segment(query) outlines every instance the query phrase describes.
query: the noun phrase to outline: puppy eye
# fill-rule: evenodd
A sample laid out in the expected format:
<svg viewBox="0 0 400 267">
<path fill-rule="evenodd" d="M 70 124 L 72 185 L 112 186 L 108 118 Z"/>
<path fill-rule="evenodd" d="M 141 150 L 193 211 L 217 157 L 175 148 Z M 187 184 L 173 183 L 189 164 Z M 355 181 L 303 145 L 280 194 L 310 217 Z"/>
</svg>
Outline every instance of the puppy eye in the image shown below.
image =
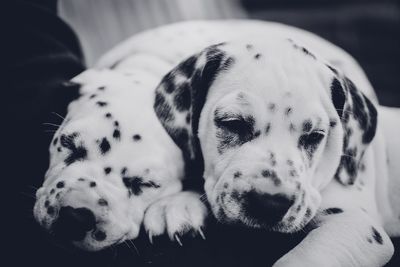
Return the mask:
<svg viewBox="0 0 400 267">
<path fill-rule="evenodd" d="M 253 128 L 252 123 L 242 118 L 229 118 L 227 119 L 219 120 L 217 124 L 218 127 L 233 133 L 240 135 L 245 135 L 252 132 Z"/>
<path fill-rule="evenodd" d="M 317 130 L 315 131 L 314 131 L 309 134 L 305 134 L 300 137 L 299 144 L 300 145 L 306 149 L 313 148 L 315 149 L 325 136 L 325 132 L 322 130 Z"/>
</svg>

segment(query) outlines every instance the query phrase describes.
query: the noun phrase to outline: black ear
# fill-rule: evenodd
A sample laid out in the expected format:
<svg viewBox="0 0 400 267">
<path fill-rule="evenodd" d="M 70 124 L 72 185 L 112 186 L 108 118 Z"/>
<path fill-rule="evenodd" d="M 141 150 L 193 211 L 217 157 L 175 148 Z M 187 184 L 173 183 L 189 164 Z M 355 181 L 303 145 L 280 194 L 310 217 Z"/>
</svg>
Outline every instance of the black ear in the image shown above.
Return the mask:
<svg viewBox="0 0 400 267">
<path fill-rule="evenodd" d="M 156 94 L 154 108 L 157 115 L 163 125 L 176 144 L 181 148 L 186 161 L 193 161 L 202 162 L 202 157 L 197 136 L 198 126 L 200 114 L 205 102 L 209 89 L 218 75 L 223 71 L 228 69 L 233 62 L 232 58 L 227 56 L 226 52 L 221 49 L 226 43 L 222 43 L 208 47 L 201 52 L 188 58 L 177 66 L 164 77 L 156 89 Z"/>
<path fill-rule="evenodd" d="M 350 185 L 354 184 L 363 165 L 362 163 L 364 153 L 369 144 L 373 139 L 375 135 L 377 124 L 377 111 L 374 105 L 354 84 L 351 80 L 346 77 L 340 77 L 335 75 L 331 85 L 331 95 L 333 103 L 339 115 L 344 132 L 343 149 L 341 160 L 335 176 L 338 181 L 344 185 Z"/>
</svg>

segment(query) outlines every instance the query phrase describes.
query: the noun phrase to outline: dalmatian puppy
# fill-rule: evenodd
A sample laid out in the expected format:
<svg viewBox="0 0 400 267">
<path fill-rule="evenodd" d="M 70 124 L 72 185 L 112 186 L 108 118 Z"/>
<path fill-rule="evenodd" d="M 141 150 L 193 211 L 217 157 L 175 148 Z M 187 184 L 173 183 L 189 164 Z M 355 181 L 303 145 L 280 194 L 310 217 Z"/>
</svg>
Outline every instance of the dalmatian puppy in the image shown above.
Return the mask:
<svg viewBox="0 0 400 267">
<path fill-rule="evenodd" d="M 132 64 L 125 68 L 88 70 L 74 78 L 72 82 L 80 86 L 80 97 L 69 105 L 68 114 L 54 136 L 50 148 L 50 164 L 43 185 L 36 193 L 37 200 L 34 209 L 34 216 L 41 226 L 61 240 L 86 250 L 95 251 L 136 238 L 143 222 L 150 238 L 166 233 L 174 240 L 180 242 L 179 237 L 187 232 L 203 234 L 201 230 L 207 210 L 197 193 L 187 191 L 182 193 L 183 167 L 183 160 L 181 152 L 168 135 L 158 120 L 153 109 L 154 91 L 160 78 L 160 73 L 135 69 Z"/>
<path fill-rule="evenodd" d="M 301 230 L 309 232 L 303 241 L 276 262 L 274 266 L 381 266 L 391 259 L 394 249 L 389 236 L 398 236 L 400 232 L 399 185 L 400 169 L 394 162 L 400 158 L 400 143 L 397 137 L 400 133 L 399 119 L 400 111 L 379 106 L 368 81 L 358 66 L 338 48 L 327 42 L 292 28 L 277 27 L 286 30 L 287 36 L 268 30 L 277 26 L 265 24 L 263 36 L 243 35 L 234 40 L 212 45 L 184 60 L 165 76 L 157 88 L 154 108 L 164 127 L 181 149 L 190 166 L 204 161 L 204 187 L 214 215 L 221 222 L 238 224 L 285 233 L 293 233 Z M 336 55 L 345 66 L 334 60 Z"/>
</svg>

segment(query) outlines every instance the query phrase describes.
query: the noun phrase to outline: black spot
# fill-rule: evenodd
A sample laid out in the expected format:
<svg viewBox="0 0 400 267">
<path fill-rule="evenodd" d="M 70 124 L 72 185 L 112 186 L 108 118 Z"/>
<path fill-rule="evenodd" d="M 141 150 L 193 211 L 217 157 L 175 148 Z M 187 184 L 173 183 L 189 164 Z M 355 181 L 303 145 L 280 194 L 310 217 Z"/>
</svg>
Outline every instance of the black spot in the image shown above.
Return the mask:
<svg viewBox="0 0 400 267">
<path fill-rule="evenodd" d="M 55 189 L 51 189 L 50 192 L 51 195 L 55 193 Z"/>
<path fill-rule="evenodd" d="M 293 216 L 291 216 L 288 218 L 288 222 L 293 222 L 296 218 Z"/>
<path fill-rule="evenodd" d="M 301 47 L 301 49 L 305 54 L 310 56 L 315 59 L 316 57 L 310 52 L 305 48 L 303 47 Z"/>
<path fill-rule="evenodd" d="M 58 140 L 57 136 L 56 138 L 54 138 L 53 142 L 53 146 L 57 145 L 58 141 Z"/>
<path fill-rule="evenodd" d="M 110 167 L 106 167 L 105 166 L 104 171 L 107 176 L 112 170 L 112 168 Z"/>
<path fill-rule="evenodd" d="M 97 88 L 99 89 L 97 90 L 101 90 L 101 91 L 105 90 L 105 86 L 101 86 Z"/>
<path fill-rule="evenodd" d="M 193 74 L 195 65 L 197 58 L 196 56 L 192 56 L 180 64 L 179 65 L 179 72 L 183 74 L 188 78 Z"/>
<path fill-rule="evenodd" d="M 267 123 L 266 127 L 265 128 L 265 133 L 267 136 L 271 128 L 271 123 Z"/>
<path fill-rule="evenodd" d="M 113 138 L 119 140 L 121 137 L 121 133 L 119 129 L 115 129 L 113 132 Z"/>
<path fill-rule="evenodd" d="M 380 233 L 373 227 L 372 226 L 373 237 L 376 242 L 382 245 L 383 243 L 383 239 Z"/>
<path fill-rule="evenodd" d="M 96 104 L 101 107 L 104 107 L 108 105 L 108 103 L 104 101 L 97 101 Z"/>
<path fill-rule="evenodd" d="M 44 207 L 47 207 L 45 208 L 49 207 L 50 203 L 49 199 L 48 201 L 47 199 L 44 203 Z"/>
<path fill-rule="evenodd" d="M 336 126 L 337 125 L 337 121 L 334 119 L 330 120 L 330 124 L 329 122 L 330 127 L 332 127 L 332 128 Z"/>
<path fill-rule="evenodd" d="M 98 204 L 101 206 L 107 206 L 108 204 L 108 203 L 104 198 L 100 198 L 98 201 Z"/>
<path fill-rule="evenodd" d="M 170 94 L 175 90 L 176 86 L 174 82 L 174 77 L 175 73 L 171 72 L 164 76 L 164 77 L 161 81 L 161 85 L 164 89 L 166 93 Z"/>
<path fill-rule="evenodd" d="M 305 151 L 309 159 L 312 160 L 314 152 L 316 151 L 319 145 L 323 139 L 325 135 L 319 132 L 310 132 L 312 133 L 307 133 L 300 136 L 298 143 L 298 148 L 306 150 Z M 303 129 L 305 128 L 303 125 Z"/>
<path fill-rule="evenodd" d="M 326 209 L 323 212 L 328 215 L 334 214 L 338 214 L 343 212 L 344 211 L 340 208 L 334 207 Z"/>
<path fill-rule="evenodd" d="M 161 186 L 152 181 L 143 181 L 143 178 L 139 176 L 133 176 L 131 177 L 124 177 L 122 178 L 124 185 L 128 188 L 129 196 L 133 195 L 132 194 L 137 196 L 142 194 L 143 190 L 142 189 L 143 187 L 152 188 L 158 188 Z"/>
<path fill-rule="evenodd" d="M 190 124 L 191 120 L 191 115 L 189 112 L 186 116 L 186 120 L 185 118 L 187 124 Z"/>
<path fill-rule="evenodd" d="M 111 146 L 109 142 L 106 137 L 104 137 L 99 145 L 100 150 L 103 155 L 107 153 L 111 148 Z"/>
<path fill-rule="evenodd" d="M 93 95 L 90 95 L 89 99 L 92 99 L 96 97 L 98 95 L 94 94 L 91 94 Z"/>
<path fill-rule="evenodd" d="M 136 141 L 140 141 L 141 139 L 141 135 L 137 134 L 133 135 L 133 140 Z"/>
<path fill-rule="evenodd" d="M 236 171 L 233 175 L 234 178 L 240 178 L 242 176 L 242 172 L 238 171 Z"/>
<path fill-rule="evenodd" d="M 338 71 L 333 67 L 329 65 L 325 65 L 336 75 L 338 75 Z"/>
<path fill-rule="evenodd" d="M 96 187 L 97 186 L 96 182 L 93 181 L 89 183 L 89 186 L 92 187 Z"/>
<path fill-rule="evenodd" d="M 303 132 L 307 132 L 311 131 L 312 127 L 312 121 L 310 120 L 305 120 L 302 125 L 302 128 Z"/>
<path fill-rule="evenodd" d="M 261 54 L 259 53 L 255 54 L 254 57 L 255 59 L 259 59 L 261 56 Z"/>
<path fill-rule="evenodd" d="M 292 108 L 291 107 L 287 107 L 285 111 L 285 115 L 288 116 L 292 113 Z"/>
<path fill-rule="evenodd" d="M 87 157 L 87 152 L 86 148 L 82 145 L 78 146 L 75 145 L 75 140 L 78 136 L 78 133 L 73 133 L 69 135 L 61 135 L 60 142 L 60 144 L 64 147 L 69 150 L 69 154 L 64 160 L 65 164 L 68 165 L 72 164 L 76 161 L 82 161 L 86 159 Z"/>
<path fill-rule="evenodd" d="M 114 121 L 114 126 L 117 127 L 119 126 L 119 122 L 118 121 Z"/>
<path fill-rule="evenodd" d="M 106 233 L 102 231 L 98 230 L 94 232 L 93 235 L 94 239 L 98 241 L 102 241 L 106 239 Z"/>
<path fill-rule="evenodd" d="M 276 108 L 276 104 L 274 103 L 270 103 L 268 106 L 269 110 L 274 111 Z"/>
<path fill-rule="evenodd" d="M 179 86 L 178 86 L 175 92 L 174 99 L 174 104 L 177 110 L 180 111 L 184 111 L 189 109 L 191 105 L 191 92 L 190 83 L 188 82 L 184 82 Z"/>
<path fill-rule="evenodd" d="M 157 91 L 154 105 L 157 116 L 163 121 L 166 122 L 170 121 L 174 119 L 174 114 L 173 116 L 172 110 L 170 106 L 167 102 L 165 98 L 161 93 L 158 92 Z"/>
<path fill-rule="evenodd" d="M 57 183 L 56 186 L 58 188 L 63 188 L 65 184 L 63 183 L 65 182 L 61 181 Z"/>
<path fill-rule="evenodd" d="M 305 215 L 306 218 L 309 218 L 312 214 L 312 210 L 309 208 L 307 208 Z"/>
<path fill-rule="evenodd" d="M 250 51 L 251 50 L 255 47 L 251 44 L 247 44 L 246 47 L 246 49 Z"/>
<path fill-rule="evenodd" d="M 270 178 L 273 182 L 275 186 L 279 186 L 281 183 L 281 181 L 277 176 L 276 172 L 272 170 L 262 170 L 261 173 L 262 176 L 266 178 Z"/>
<path fill-rule="evenodd" d="M 111 118 L 112 116 L 112 114 L 110 113 L 106 113 L 105 116 L 107 118 Z"/>
<path fill-rule="evenodd" d="M 86 180 L 83 178 L 79 178 L 78 181 L 82 181 L 81 182 Z"/>
<path fill-rule="evenodd" d="M 121 174 L 124 175 L 127 173 L 127 167 L 123 167 L 121 170 Z"/>
<path fill-rule="evenodd" d="M 342 117 L 343 113 L 344 106 L 345 102 L 345 93 L 341 83 L 340 82 L 337 78 L 334 78 L 332 81 L 330 88 L 331 90 L 331 97 L 335 108 L 339 115 L 339 117 Z"/>
<path fill-rule="evenodd" d="M 58 147 L 57 150 L 59 152 L 63 151 L 62 150 L 61 147 Z"/>
</svg>

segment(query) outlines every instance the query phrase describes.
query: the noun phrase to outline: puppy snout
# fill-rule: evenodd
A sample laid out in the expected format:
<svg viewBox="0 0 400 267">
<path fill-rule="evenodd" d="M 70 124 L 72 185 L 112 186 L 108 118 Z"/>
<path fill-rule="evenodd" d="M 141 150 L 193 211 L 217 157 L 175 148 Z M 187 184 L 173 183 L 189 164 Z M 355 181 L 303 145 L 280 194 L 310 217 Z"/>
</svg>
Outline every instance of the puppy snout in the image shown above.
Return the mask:
<svg viewBox="0 0 400 267">
<path fill-rule="evenodd" d="M 94 213 L 90 209 L 86 208 L 74 208 L 70 206 L 65 206 L 67 207 L 62 207 L 59 211 L 59 215 L 57 220 L 53 224 L 52 229 L 55 235 L 59 238 L 64 240 L 73 241 L 79 241 L 85 239 L 86 233 L 94 229 L 96 225 L 96 219 Z"/>
<path fill-rule="evenodd" d="M 259 193 L 252 191 L 244 195 L 245 210 L 248 216 L 252 218 L 257 219 L 260 223 L 272 226 L 276 224 L 281 221 L 284 216 L 292 205 L 294 201 L 283 194 L 279 193 L 277 194 Z"/>
</svg>

